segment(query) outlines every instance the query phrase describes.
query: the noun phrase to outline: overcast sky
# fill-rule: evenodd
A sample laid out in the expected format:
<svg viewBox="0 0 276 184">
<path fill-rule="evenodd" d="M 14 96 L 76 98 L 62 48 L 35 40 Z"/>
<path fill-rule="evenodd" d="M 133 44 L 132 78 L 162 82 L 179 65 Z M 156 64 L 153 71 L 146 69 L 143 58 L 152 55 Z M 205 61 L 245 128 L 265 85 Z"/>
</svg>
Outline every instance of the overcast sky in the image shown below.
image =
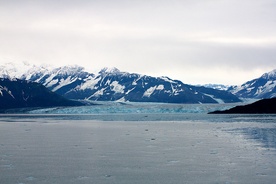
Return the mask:
<svg viewBox="0 0 276 184">
<path fill-rule="evenodd" d="M 103 67 L 116 67 L 122 71 L 145 74 L 155 76 L 166 76 L 190 84 L 220 83 L 227 84 L 240 84 L 257 77 L 276 68 L 276 0 L 270 0 L 43 0 L 0 0 L 0 62 L 19 61 L 26 61 L 37 64 L 47 63 L 58 65 L 67 65 L 77 64 L 85 67 L 89 70 L 97 70 Z"/>
</svg>

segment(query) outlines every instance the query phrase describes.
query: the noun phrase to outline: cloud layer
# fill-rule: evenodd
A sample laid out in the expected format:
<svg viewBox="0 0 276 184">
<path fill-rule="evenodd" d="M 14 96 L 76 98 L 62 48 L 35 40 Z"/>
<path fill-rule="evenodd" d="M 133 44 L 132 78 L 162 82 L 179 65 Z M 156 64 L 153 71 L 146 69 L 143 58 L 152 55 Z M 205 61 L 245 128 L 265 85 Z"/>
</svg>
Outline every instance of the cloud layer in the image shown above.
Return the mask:
<svg viewBox="0 0 276 184">
<path fill-rule="evenodd" d="M 77 64 L 85 66 L 92 70 L 108 66 L 115 66 L 121 70 L 157 76 L 166 75 L 172 78 L 179 79 L 186 83 L 212 83 L 239 84 L 276 68 L 276 18 L 276 4 L 274 0 L 246 0 L 242 1 L 234 0 L 174 0 L 170 1 L 160 0 L 140 0 L 135 1 L 119 0 L 113 1 L 109 0 L 53 1 L 19 1 L 0 1 L 0 62 L 4 62 L 10 58 L 14 60 L 26 60 L 32 63 L 50 63 L 58 65 Z"/>
</svg>

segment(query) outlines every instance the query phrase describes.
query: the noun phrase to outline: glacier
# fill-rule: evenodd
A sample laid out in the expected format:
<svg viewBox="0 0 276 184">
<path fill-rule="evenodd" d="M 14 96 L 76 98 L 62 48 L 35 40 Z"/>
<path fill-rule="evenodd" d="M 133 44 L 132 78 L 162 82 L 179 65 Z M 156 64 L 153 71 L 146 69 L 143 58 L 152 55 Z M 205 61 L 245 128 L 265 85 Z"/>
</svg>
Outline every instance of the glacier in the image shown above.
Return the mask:
<svg viewBox="0 0 276 184">
<path fill-rule="evenodd" d="M 222 104 L 175 104 L 159 103 L 137 102 L 119 102 L 121 101 L 113 102 L 104 102 L 106 101 L 98 102 L 90 101 L 88 102 L 94 104 L 90 106 L 70 107 L 58 107 L 38 109 L 34 110 L 28 111 L 28 113 L 33 114 L 102 114 L 144 114 L 183 114 L 187 113 L 200 114 L 206 114 L 209 112 L 217 110 L 225 110 L 240 104 L 242 103 Z"/>
</svg>

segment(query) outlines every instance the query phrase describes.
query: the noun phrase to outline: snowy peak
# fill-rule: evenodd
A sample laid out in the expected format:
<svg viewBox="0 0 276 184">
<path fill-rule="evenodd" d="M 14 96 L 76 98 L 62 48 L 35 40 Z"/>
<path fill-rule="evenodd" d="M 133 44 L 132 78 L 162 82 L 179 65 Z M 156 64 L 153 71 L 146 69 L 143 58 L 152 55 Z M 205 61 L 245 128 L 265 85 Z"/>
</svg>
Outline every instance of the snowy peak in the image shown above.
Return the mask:
<svg viewBox="0 0 276 184">
<path fill-rule="evenodd" d="M 105 68 L 101 69 L 99 73 L 102 74 L 117 74 L 121 72 L 120 70 L 115 67 L 103 67 Z"/>
<path fill-rule="evenodd" d="M 29 80 L 30 76 L 34 74 L 41 73 L 45 73 L 45 72 L 50 70 L 54 68 L 53 67 L 49 65 L 43 64 L 45 65 L 36 66 L 38 65 L 31 64 L 26 61 L 22 61 L 24 62 L 12 62 L 4 63 L 4 64 L 0 66 L 0 77 L 3 78 L 11 78 L 9 79 L 18 78 L 23 78 L 27 80 Z"/>
<path fill-rule="evenodd" d="M 268 80 L 270 79 L 272 80 L 276 80 L 276 69 L 275 69 L 270 72 L 264 74 L 260 77 Z"/>
<path fill-rule="evenodd" d="M 230 87 L 232 87 L 230 85 L 216 84 L 204 84 L 206 85 L 201 85 L 207 88 L 213 88 L 214 89 L 227 91 L 229 88 Z M 199 86 L 201 86 L 200 84 Z"/>
<path fill-rule="evenodd" d="M 8 62 L 9 63 L 4 63 L 4 64 L 0 66 L 0 77 L 5 78 L 17 78 L 22 75 L 28 70 L 32 67 L 28 62 L 20 62 L 16 63 Z"/>
<path fill-rule="evenodd" d="M 85 68 L 77 65 L 72 65 L 64 66 L 56 68 L 52 66 L 47 64 L 37 65 L 31 64 L 26 61 L 22 61 L 24 62 L 12 62 L 6 63 L 0 66 L 0 77 L 5 78 L 22 78 L 26 80 L 31 80 L 32 75 L 43 74 L 49 74 L 54 73 L 56 74 L 68 76 L 69 75 L 73 75 L 79 72 L 83 72 Z"/>
<path fill-rule="evenodd" d="M 266 98 L 271 98 L 276 97 L 276 69 L 272 71 L 264 74 L 259 78 L 254 79 L 243 84 L 239 86 L 234 86 L 230 88 L 229 89 L 228 91 L 238 96 L 238 97 L 247 98 L 255 98 L 259 99 Z"/>
<path fill-rule="evenodd" d="M 59 67 L 55 69 L 54 69 L 52 73 L 56 73 L 56 74 L 68 76 L 71 75 L 76 75 L 74 74 L 82 72 L 84 71 L 84 67 L 83 67 L 76 65 L 71 65 L 67 66 Z"/>
<path fill-rule="evenodd" d="M 173 80 L 168 77 L 164 76 L 163 76 L 159 78 L 170 83 L 177 83 L 177 82 Z"/>
<path fill-rule="evenodd" d="M 32 67 L 27 70 L 27 72 L 26 72 L 21 75 L 17 76 L 17 78 L 20 78 L 26 80 L 30 80 L 33 75 L 41 74 L 46 73 L 51 70 L 51 66 L 50 65 L 46 66 L 46 65 L 39 66 L 33 65 Z"/>
</svg>

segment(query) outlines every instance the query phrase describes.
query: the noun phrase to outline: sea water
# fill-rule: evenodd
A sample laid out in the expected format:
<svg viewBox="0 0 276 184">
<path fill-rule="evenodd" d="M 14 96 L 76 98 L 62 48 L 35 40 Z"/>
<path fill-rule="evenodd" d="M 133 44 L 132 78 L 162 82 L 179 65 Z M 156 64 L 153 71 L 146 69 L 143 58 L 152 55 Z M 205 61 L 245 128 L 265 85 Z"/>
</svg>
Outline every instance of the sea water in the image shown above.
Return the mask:
<svg viewBox="0 0 276 184">
<path fill-rule="evenodd" d="M 74 183 L 162 183 L 166 184 L 171 183 L 274 183 L 276 179 L 275 173 L 276 169 L 276 115 L 216 115 L 207 113 L 214 110 L 220 110 L 229 108 L 238 104 L 198 105 L 175 104 L 136 103 L 122 103 L 100 102 L 93 106 L 75 107 L 62 107 L 31 110 L 21 114 L 0 114 L 0 184 L 52 183 L 63 184 Z"/>
</svg>

